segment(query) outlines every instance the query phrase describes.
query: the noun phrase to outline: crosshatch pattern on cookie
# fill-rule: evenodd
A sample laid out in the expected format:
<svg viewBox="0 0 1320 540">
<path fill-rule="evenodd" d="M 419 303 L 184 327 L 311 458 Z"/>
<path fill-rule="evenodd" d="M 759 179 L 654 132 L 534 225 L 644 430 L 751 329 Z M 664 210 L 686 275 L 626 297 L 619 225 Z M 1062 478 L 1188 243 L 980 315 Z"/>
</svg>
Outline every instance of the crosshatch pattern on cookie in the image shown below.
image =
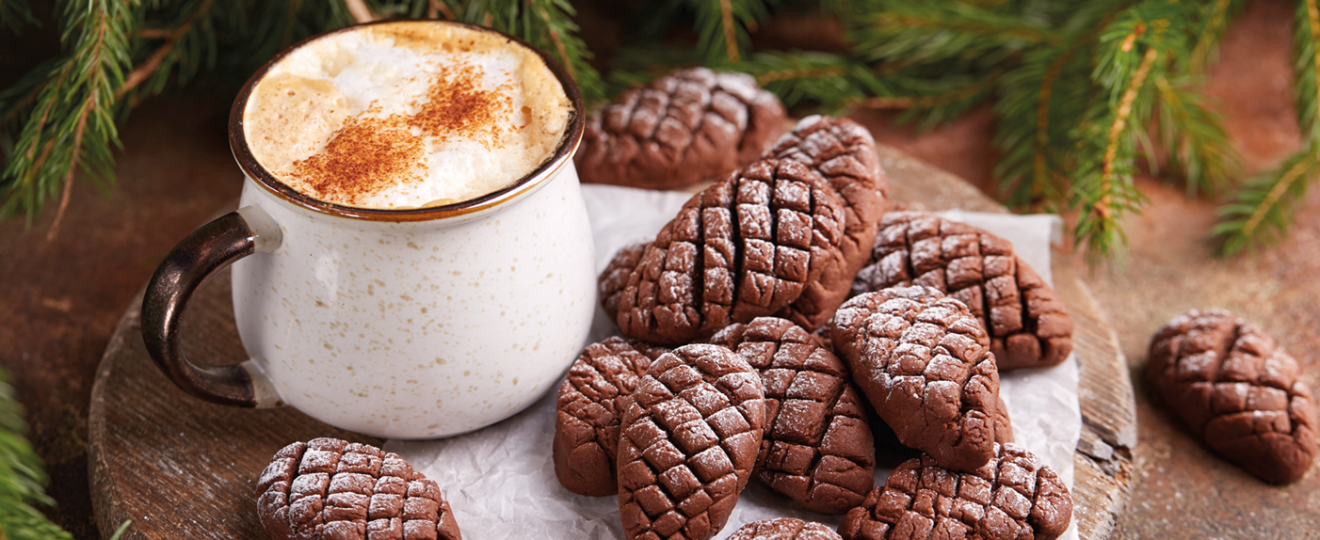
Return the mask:
<svg viewBox="0 0 1320 540">
<path fill-rule="evenodd" d="M 775 315 L 791 320 L 809 330 L 816 330 L 828 322 L 833 313 L 848 296 L 854 276 L 869 260 L 881 217 L 888 207 L 886 178 L 880 166 L 873 138 L 867 129 L 851 120 L 822 116 L 812 116 L 803 119 L 767 153 L 768 157 L 797 161 L 809 166 L 827 180 L 843 199 L 846 223 L 840 249 L 843 264 L 833 265 L 816 280 L 810 283 L 795 302 Z"/>
<path fill-rule="evenodd" d="M 683 344 L 707 337 L 733 322 L 742 322 L 773 313 L 799 298 L 806 284 L 818 277 L 830 264 L 837 264 L 845 219 L 840 198 L 822 178 L 802 164 L 790 161 L 762 160 L 734 173 L 693 197 L 645 249 L 620 298 L 616 320 L 624 335 L 659 344 Z"/>
<path fill-rule="evenodd" d="M 609 496 L 618 494 L 615 462 L 621 417 L 625 406 L 623 398 L 632 393 L 654 360 L 669 350 L 616 336 L 587 346 L 572 365 L 566 379 L 561 385 L 558 393 L 553 455 L 557 478 L 564 487 L 575 493 L 592 496 Z"/>
<path fill-rule="evenodd" d="M 1223 310 L 1192 311 L 1176 317 L 1160 329 L 1151 341 L 1147 370 L 1162 398 L 1198 437 L 1216 451 L 1253 474 L 1269 482 L 1286 483 L 1300 479 L 1312 465 L 1317 450 L 1315 407 L 1310 389 L 1300 380 L 1298 364 L 1263 330 Z"/>
<path fill-rule="evenodd" d="M 853 295 L 891 287 L 917 285 L 935 288 L 963 302 L 982 323 L 988 334 L 1000 370 L 1053 366 L 1063 362 L 1071 352 L 1073 324 L 1067 309 L 1051 288 L 1027 265 L 1017 257 L 1010 242 L 981 229 L 922 212 L 893 212 L 885 215 L 871 255 L 872 263 L 861 270 L 853 284 Z"/>
<path fill-rule="evenodd" d="M 735 324 L 721 331 L 710 341 L 734 350 L 760 373 L 766 392 L 767 428 L 761 447 L 755 475 L 759 480 L 808 510 L 830 514 L 841 514 L 858 505 L 873 487 L 875 458 L 874 440 L 859 393 L 852 384 L 846 365 L 815 335 L 786 319 L 762 316 L 747 324 Z"/>
<path fill-rule="evenodd" d="M 628 284 L 630 276 L 639 263 L 649 244 L 645 241 L 626 246 L 617 252 L 598 277 L 598 295 L 602 307 L 609 318 L 614 320 L 617 316 L 619 305 L 624 291 Z"/>
<path fill-rule="evenodd" d="M 658 358 L 631 397 L 622 425 L 618 456 L 619 500 L 621 519 L 628 538 L 635 540 L 705 540 L 714 536 L 726 523 L 743 488 L 750 479 L 765 426 L 764 395 L 757 371 L 731 351 L 716 345 L 697 344 L 682 347 Z"/>
<path fill-rule="evenodd" d="M 985 465 L 971 472 L 951 471 L 941 467 L 927 455 L 909 460 L 893 471 L 883 487 L 878 487 L 869 494 L 863 505 L 850 511 L 841 523 L 839 531 L 844 540 L 927 540 L 965 538 L 1026 540 L 1054 540 L 1066 530 L 1071 520 L 1073 504 L 1070 493 L 1056 474 L 1025 449 L 1012 444 L 995 445 L 994 458 Z"/>
<path fill-rule="evenodd" d="M 329 438 L 318 438 L 310 441 L 293 443 L 278 451 L 257 482 L 258 513 L 263 525 L 274 540 L 312 539 L 317 540 L 459 540 L 461 536 L 449 504 L 444 500 L 436 483 L 417 472 L 398 455 L 367 445 Z"/>
<path fill-rule="evenodd" d="M 980 324 L 963 303 L 928 287 L 890 288 L 852 298 L 839 309 L 831 323 L 832 340 L 852 371 L 854 381 L 903 444 L 927 452 L 945 467 L 957 470 L 975 470 L 991 458 L 998 404 L 999 378 L 994 355 L 987 350 L 988 339 Z"/>
<path fill-rule="evenodd" d="M 655 189 L 674 189 L 726 173 L 757 158 L 783 131 L 785 111 L 775 95 L 758 88 L 754 78 L 744 74 L 716 72 L 703 67 L 673 72 L 642 87 L 625 91 L 600 112 L 589 116 L 576 160 L 583 182 L 622 185 Z"/>
</svg>

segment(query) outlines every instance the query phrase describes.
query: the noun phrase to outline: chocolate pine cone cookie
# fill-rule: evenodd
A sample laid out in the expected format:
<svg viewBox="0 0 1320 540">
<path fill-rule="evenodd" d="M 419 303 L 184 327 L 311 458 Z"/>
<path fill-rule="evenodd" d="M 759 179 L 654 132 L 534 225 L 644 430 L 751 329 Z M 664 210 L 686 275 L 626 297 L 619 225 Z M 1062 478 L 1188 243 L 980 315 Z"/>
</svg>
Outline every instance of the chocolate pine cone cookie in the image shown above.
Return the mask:
<svg viewBox="0 0 1320 540">
<path fill-rule="evenodd" d="M 575 493 L 591 496 L 609 496 L 617 494 L 618 488 L 614 462 L 617 452 L 623 397 L 631 394 L 653 361 L 669 350 L 618 337 L 611 337 L 603 341 L 587 346 L 570 368 L 565 382 L 561 384 L 558 395 L 553 454 L 556 476 L 565 488 Z"/>
<path fill-rule="evenodd" d="M 871 492 L 863 505 L 850 511 L 844 518 L 839 531 L 844 540 L 910 540 L 974 538 L 981 539 L 1050 540 L 1057 538 L 1067 529 L 1072 517 L 1072 498 L 1065 485 L 1048 466 L 1041 465 L 1033 454 L 1015 444 L 995 445 L 995 457 L 985 465 L 971 472 L 955 472 L 940 467 L 928 456 L 907 461 L 892 472 L 885 485 Z"/>
<path fill-rule="evenodd" d="M 416 472 L 400 457 L 371 446 L 330 438 L 318 438 L 310 441 L 293 443 L 278 451 L 259 479 L 256 490 L 258 511 L 261 522 L 273 540 L 460 540 L 461 536 L 452 512 L 435 482 Z"/>
<path fill-rule="evenodd" d="M 602 272 L 598 278 L 598 294 L 602 307 L 610 318 L 616 318 L 618 311 L 618 306 L 633 270 L 640 261 L 649 243 L 638 243 L 624 247 L 617 252 Z"/>
<path fill-rule="evenodd" d="M 869 259 L 881 218 L 888 206 L 886 178 L 880 167 L 874 141 L 868 130 L 851 120 L 820 116 L 812 116 L 801 120 L 793 130 L 780 139 L 766 156 L 781 159 L 789 159 L 809 165 L 833 186 L 845 203 L 846 224 L 840 248 L 843 264 L 830 265 L 819 278 L 808 285 L 799 299 L 776 315 L 791 320 L 809 330 L 814 331 L 827 323 L 837 308 L 848 296 L 854 277 Z"/>
<path fill-rule="evenodd" d="M 623 417 L 618 457 L 619 499 L 622 523 L 629 540 L 708 540 L 725 525 L 743 488 L 750 478 L 765 427 L 765 408 L 763 391 L 758 373 L 736 354 L 721 346 L 700 344 L 681 347 L 657 359 L 632 395 Z"/>
<path fill-rule="evenodd" d="M 874 483 L 875 452 L 874 441 L 858 391 L 851 384 L 847 368 L 819 338 L 785 319 L 761 317 L 748 324 L 735 324 L 721 331 L 710 341 L 734 350 L 760 373 L 765 388 L 767 419 L 765 437 L 761 443 L 755 475 L 759 480 L 808 510 L 829 514 L 841 514 L 860 504 Z"/>
<path fill-rule="evenodd" d="M 704 68 L 693 68 L 673 72 L 642 87 L 625 91 L 600 112 L 589 117 L 575 162 L 583 182 L 621 185 L 654 189 L 674 189 L 724 174 L 756 159 L 782 132 L 786 111 L 774 95 L 759 88 L 753 77 L 744 74 L 717 72 Z"/>
<path fill-rule="evenodd" d="M 819 277 L 830 264 L 837 264 L 845 219 L 842 202 L 832 186 L 806 166 L 793 161 L 764 159 L 734 173 L 693 197 L 645 249 L 619 297 L 616 321 L 624 335 L 652 343 L 681 345 L 709 336 L 733 322 L 743 322 L 774 313 L 796 300 L 808 284 Z"/>
<path fill-rule="evenodd" d="M 1071 352 L 1073 324 L 1065 306 L 1036 273 L 1016 256 L 1009 242 L 981 229 L 920 212 L 892 212 L 884 216 L 871 258 L 874 262 L 859 272 L 851 290 L 855 294 L 898 286 L 919 285 L 933 287 L 966 304 L 985 327 L 1000 370 L 1054 366 L 1064 361 Z"/>
<path fill-rule="evenodd" d="M 993 354 L 988 351 L 986 333 L 964 304 L 927 287 L 890 288 L 852 298 L 841 307 L 830 325 L 833 342 L 851 369 L 854 381 L 903 444 L 927 452 L 946 468 L 967 471 L 977 469 L 993 457 L 999 386 L 999 378 Z"/>
<path fill-rule="evenodd" d="M 1259 478 L 1272 483 L 1289 483 L 1302 478 L 1311 466 L 1317 450 L 1315 408 L 1310 389 L 1298 379 L 1299 368 L 1295 360 L 1278 346 L 1267 333 L 1228 312 L 1217 310 L 1190 311 L 1175 318 L 1161 328 L 1152 339 L 1147 367 L 1148 376 L 1163 399 L 1198 437 L 1217 452 Z"/>
<path fill-rule="evenodd" d="M 840 536 L 834 531 L 819 523 L 807 522 L 793 518 L 777 518 L 749 523 L 738 529 L 728 540 L 840 540 Z"/>
</svg>

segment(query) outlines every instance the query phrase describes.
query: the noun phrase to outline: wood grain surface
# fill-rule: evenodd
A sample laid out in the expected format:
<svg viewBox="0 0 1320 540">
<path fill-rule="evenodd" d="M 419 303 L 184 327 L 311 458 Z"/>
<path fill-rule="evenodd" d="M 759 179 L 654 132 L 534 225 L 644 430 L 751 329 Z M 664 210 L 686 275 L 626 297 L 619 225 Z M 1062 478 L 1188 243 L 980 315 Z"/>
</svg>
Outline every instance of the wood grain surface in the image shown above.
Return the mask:
<svg viewBox="0 0 1320 540">
<path fill-rule="evenodd" d="M 103 537 L 107 537 L 126 519 L 134 522 L 125 538 L 153 539 L 264 539 L 256 514 L 253 496 L 255 481 L 273 453 L 288 443 L 320 436 L 332 436 L 379 445 L 383 441 L 332 428 L 289 408 L 250 410 L 212 405 L 185 395 L 160 373 L 145 352 L 140 336 L 139 303 L 135 303 L 124 315 L 107 348 L 97 373 L 90 411 L 89 440 L 91 487 L 96 519 Z M 1136 436 L 1132 388 L 1118 340 L 1092 295 L 1069 266 L 1056 256 L 1053 271 L 1057 291 L 1075 320 L 1074 345 L 1080 368 L 1080 395 L 1083 426 L 1076 461 L 1075 514 L 1083 540 L 1109 539 L 1126 500 Z M 877 150 L 890 179 L 891 197 L 917 210 L 967 209 L 976 211 L 1005 212 L 1001 206 L 958 178 L 885 146 Z M 244 356 L 235 328 L 226 270 L 201 289 L 184 319 L 184 352 L 198 364 L 234 364 Z"/>
</svg>

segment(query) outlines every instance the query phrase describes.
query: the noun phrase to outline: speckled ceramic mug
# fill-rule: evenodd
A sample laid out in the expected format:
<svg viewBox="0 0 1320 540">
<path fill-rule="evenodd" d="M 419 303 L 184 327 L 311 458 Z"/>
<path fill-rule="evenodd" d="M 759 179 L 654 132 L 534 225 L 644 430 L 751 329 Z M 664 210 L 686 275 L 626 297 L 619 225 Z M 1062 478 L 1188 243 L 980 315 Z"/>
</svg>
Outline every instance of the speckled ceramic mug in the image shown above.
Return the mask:
<svg viewBox="0 0 1320 540">
<path fill-rule="evenodd" d="M 393 438 L 435 438 L 471 431 L 505 419 L 533 403 L 560 378 L 583 345 L 595 308 L 595 282 L 591 233 L 572 158 L 583 132 L 582 102 L 576 85 L 559 65 L 542 55 L 577 110 L 552 158 L 511 186 L 459 204 L 411 210 L 373 210 L 334 205 L 309 198 L 280 183 L 254 159 L 245 139 L 242 115 L 253 87 L 279 56 L 256 73 L 241 92 L 230 114 L 229 144 L 246 176 L 239 209 L 196 230 L 166 257 L 147 288 L 142 311 L 143 338 L 154 361 L 178 386 L 197 397 L 224 404 L 251 407 L 290 405 L 328 424 L 369 435 Z M 210 275 L 232 263 L 234 315 L 249 361 L 222 367 L 200 367 L 186 360 L 180 349 L 179 324 L 192 294 Z M 511 46 L 531 47 L 511 37 Z"/>
</svg>

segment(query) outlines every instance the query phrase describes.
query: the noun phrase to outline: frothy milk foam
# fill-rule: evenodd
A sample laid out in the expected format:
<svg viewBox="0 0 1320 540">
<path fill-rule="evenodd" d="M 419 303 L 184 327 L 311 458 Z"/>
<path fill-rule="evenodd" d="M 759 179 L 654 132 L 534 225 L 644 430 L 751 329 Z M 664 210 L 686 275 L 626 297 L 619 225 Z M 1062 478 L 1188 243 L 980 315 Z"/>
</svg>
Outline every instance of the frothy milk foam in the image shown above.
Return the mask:
<svg viewBox="0 0 1320 540">
<path fill-rule="evenodd" d="M 440 205 L 474 198 L 511 185 L 550 158 L 564 134 L 574 109 L 559 81 L 536 53 L 501 36 L 454 25 L 419 22 L 401 22 L 367 26 L 322 38 L 301 46 L 275 64 L 253 90 L 244 111 L 244 133 L 254 157 L 281 182 L 310 197 L 335 204 L 374 209 L 400 209 Z"/>
</svg>

